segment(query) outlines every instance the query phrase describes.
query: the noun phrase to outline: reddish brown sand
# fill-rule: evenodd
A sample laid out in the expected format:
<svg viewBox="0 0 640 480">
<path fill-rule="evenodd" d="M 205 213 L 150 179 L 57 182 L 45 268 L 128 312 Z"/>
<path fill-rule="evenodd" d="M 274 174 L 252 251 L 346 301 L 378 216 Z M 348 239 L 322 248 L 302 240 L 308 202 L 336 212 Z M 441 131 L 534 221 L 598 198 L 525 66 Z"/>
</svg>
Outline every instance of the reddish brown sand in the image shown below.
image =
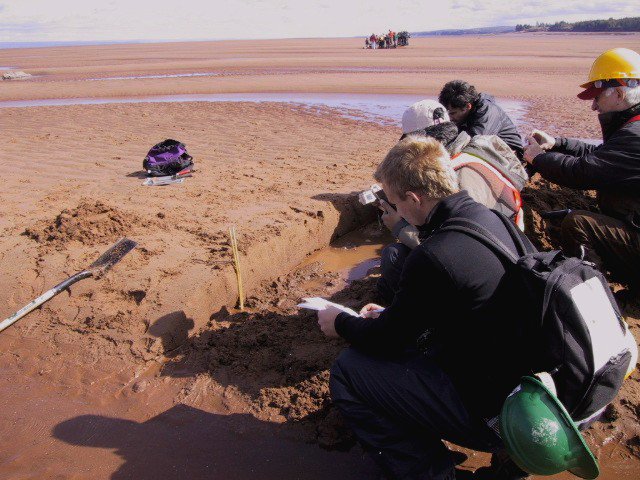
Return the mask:
<svg viewBox="0 0 640 480">
<path fill-rule="evenodd" d="M 299 313 L 294 304 L 304 295 L 330 296 L 355 307 L 370 299 L 375 275 L 346 287 L 339 276 L 304 258 L 333 239 L 371 220 L 371 211 L 358 207 L 352 193 L 372 183 L 371 172 L 399 135 L 397 128 L 343 118 L 331 109 L 275 104 L 197 102 L 89 105 L 0 109 L 4 146 L 0 166 L 4 187 L 0 192 L 0 274 L 0 317 L 4 318 L 64 278 L 85 267 L 121 235 L 135 239 L 140 245 L 101 280 L 83 280 L 0 335 L 1 478 L 216 478 L 375 478 L 376 469 L 353 443 L 329 402 L 326 370 L 344 344 L 323 338 L 311 313 Z M 573 97 L 597 53 L 618 45 L 640 50 L 640 35 L 506 35 L 482 37 L 412 39 L 410 48 L 384 51 L 362 51 L 360 39 L 133 45 L 16 50 L 0 50 L 0 65 L 12 65 L 37 76 L 30 80 L 1 82 L 0 101 L 49 98 L 120 97 L 195 93 L 268 92 L 405 93 L 435 95 L 445 81 L 461 77 L 498 96 L 529 102 L 522 130 L 540 126 L 551 133 L 595 138 L 599 129 L 589 105 Z M 632 375 L 604 421 L 586 433 L 609 478 L 637 478 L 640 449 L 640 374 Z M 199 171 L 180 185 L 144 188 L 139 170 L 148 147 L 165 138 L 177 138 L 186 143 Z M 559 189 L 537 180 L 526 191 L 528 232 L 544 246 L 557 245 L 557 225 L 542 222 L 539 211 L 594 203 L 590 196 Z M 237 227 L 248 312 L 235 312 L 236 287 L 227 235 L 229 225 Z M 93 81 L 89 78 L 213 72 L 220 76 Z M 624 308 L 633 333 L 638 337 L 640 306 L 635 299 Z M 465 469 L 481 465 L 488 457 L 469 453 Z M 389 240 L 371 228 L 362 236 L 380 244 Z"/>
</svg>

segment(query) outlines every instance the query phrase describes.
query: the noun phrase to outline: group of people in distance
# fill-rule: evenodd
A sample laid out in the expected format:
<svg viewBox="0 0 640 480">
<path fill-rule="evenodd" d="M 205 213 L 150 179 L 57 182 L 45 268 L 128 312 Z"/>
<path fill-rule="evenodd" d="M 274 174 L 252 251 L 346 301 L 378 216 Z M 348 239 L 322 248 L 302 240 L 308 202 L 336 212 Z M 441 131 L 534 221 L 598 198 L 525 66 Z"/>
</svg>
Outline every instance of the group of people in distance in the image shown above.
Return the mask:
<svg viewBox="0 0 640 480">
<path fill-rule="evenodd" d="M 398 45 L 398 41 L 397 34 L 390 29 L 387 34 L 376 35 L 375 33 L 372 33 L 370 37 L 365 38 L 365 49 L 373 49 L 396 48 Z"/>
<path fill-rule="evenodd" d="M 597 146 L 566 138 L 555 138 L 541 130 L 533 130 L 524 143 L 511 119 L 488 94 L 480 93 L 467 82 L 456 80 L 445 84 L 437 101 L 425 100 L 409 107 L 402 119 L 403 135 L 374 173 L 389 201 L 380 201 L 383 222 L 399 240 L 383 250 L 378 290 L 383 306 L 368 303 L 356 317 L 331 306 L 318 312 L 318 325 L 328 337 L 343 337 L 351 346 L 342 352 L 331 369 L 330 386 L 332 399 L 367 452 L 371 454 L 389 479 L 522 479 L 529 475 L 505 453 L 504 441 L 488 421 L 497 417 L 509 393 L 516 391 L 523 376 L 536 374 L 522 353 L 521 294 L 509 279 L 508 266 L 494 251 L 472 237 L 442 227 L 456 218 L 482 225 L 501 245 L 517 254 L 515 231 L 526 242 L 519 193 L 535 172 L 553 183 L 569 188 L 596 191 L 599 212 L 572 210 L 561 222 L 561 242 L 564 255 L 583 258 L 628 284 L 632 292 L 640 274 L 640 54 L 629 49 L 612 49 L 597 58 L 578 98 L 591 101 L 602 128 L 603 143 Z M 493 454 L 491 465 L 472 472 L 456 469 L 455 460 L 442 440 Z M 583 429 L 599 415 L 572 419 Z M 507 228 L 505 217 L 521 228 Z"/>
</svg>

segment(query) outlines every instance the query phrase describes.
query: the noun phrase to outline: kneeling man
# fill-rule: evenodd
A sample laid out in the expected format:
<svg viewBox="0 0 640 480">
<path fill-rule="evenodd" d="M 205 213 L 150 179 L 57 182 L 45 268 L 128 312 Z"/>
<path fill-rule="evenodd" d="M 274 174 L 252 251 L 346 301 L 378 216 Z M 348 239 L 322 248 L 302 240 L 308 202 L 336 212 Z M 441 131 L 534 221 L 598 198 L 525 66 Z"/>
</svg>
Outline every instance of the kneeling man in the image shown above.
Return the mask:
<svg viewBox="0 0 640 480">
<path fill-rule="evenodd" d="M 564 220 L 561 227 L 563 252 L 569 255 L 586 258 L 600 268 L 607 267 L 621 280 L 631 283 L 634 289 L 640 289 L 640 53 L 624 48 L 616 48 L 603 53 L 593 63 L 588 82 L 582 85 L 585 90 L 578 95 L 579 99 L 592 101 L 592 110 L 597 112 L 603 135 L 603 143 L 597 147 L 575 139 L 555 138 L 540 130 L 535 130 L 523 157 L 546 179 L 561 186 L 582 190 L 595 189 L 600 213 L 574 209 Z"/>
<path fill-rule="evenodd" d="M 467 235 L 452 231 L 442 231 L 448 220 L 458 217 L 479 222 L 515 253 L 516 247 L 502 220 L 493 212 L 458 189 L 457 177 L 451 166 L 449 155 L 441 143 L 432 138 L 408 137 L 393 147 L 374 175 L 402 217 L 420 229 L 424 240 L 407 258 L 400 282 L 400 288 L 391 305 L 380 313 L 381 307 L 371 304 L 364 307 L 359 318 L 331 307 L 318 313 L 320 329 L 328 336 L 345 338 L 352 346 L 341 354 L 332 368 L 330 386 L 333 400 L 362 444 L 391 479 L 453 479 L 456 475 L 453 462 L 443 440 L 477 450 L 498 452 L 503 448 L 500 439 L 487 424 L 487 420 L 497 417 L 504 400 L 527 372 L 521 353 L 524 320 L 519 313 L 515 283 L 508 281 L 503 263 L 489 248 Z M 514 479 L 527 475 L 509 461 L 500 463 L 496 459 L 481 478 Z"/>
</svg>

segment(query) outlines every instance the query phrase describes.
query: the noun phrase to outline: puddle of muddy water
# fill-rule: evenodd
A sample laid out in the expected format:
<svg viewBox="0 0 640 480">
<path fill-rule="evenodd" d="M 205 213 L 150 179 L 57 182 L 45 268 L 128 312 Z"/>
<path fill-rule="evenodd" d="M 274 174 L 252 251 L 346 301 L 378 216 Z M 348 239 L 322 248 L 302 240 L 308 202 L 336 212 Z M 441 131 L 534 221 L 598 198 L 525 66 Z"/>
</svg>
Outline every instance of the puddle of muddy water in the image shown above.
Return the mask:
<svg viewBox="0 0 640 480">
<path fill-rule="evenodd" d="M 357 120 L 374 122 L 385 125 L 400 126 L 403 112 L 412 104 L 423 99 L 437 99 L 433 97 L 421 95 L 377 94 L 303 93 L 234 93 L 230 94 L 194 94 L 139 97 L 107 98 L 80 98 L 4 101 L 0 102 L 0 108 L 18 108 L 42 106 L 58 106 L 123 103 L 138 103 L 203 102 L 252 102 L 257 103 L 272 102 L 296 104 L 311 107 L 328 107 L 340 110 L 342 116 Z M 517 125 L 522 123 L 528 107 L 526 102 L 507 99 L 497 99 L 497 103 L 505 110 Z"/>
<path fill-rule="evenodd" d="M 394 241 L 393 237 L 386 229 L 375 224 L 352 232 L 340 238 L 327 247 L 312 254 L 303 261 L 299 268 L 315 263 L 320 263 L 324 272 L 337 273 L 344 282 L 348 283 L 365 277 L 370 270 L 377 268 L 380 264 L 380 254 L 384 246 Z"/>
<path fill-rule="evenodd" d="M 325 68 L 319 67 L 315 68 L 272 69 L 270 70 L 259 69 L 253 70 L 245 73 L 257 75 L 276 75 L 283 74 L 315 72 L 339 73 L 343 72 L 352 73 L 423 73 L 423 70 L 413 70 L 383 67 L 337 67 Z M 148 79 L 180 78 L 187 77 L 197 77 L 220 76 L 227 74 L 241 75 L 241 72 L 218 71 L 214 72 L 201 72 L 143 75 L 118 76 L 104 77 L 96 77 L 84 79 L 83 81 L 112 81 L 125 80 Z M 5 69 L 16 68 L 14 67 L 0 67 L 0 70 Z"/>
</svg>

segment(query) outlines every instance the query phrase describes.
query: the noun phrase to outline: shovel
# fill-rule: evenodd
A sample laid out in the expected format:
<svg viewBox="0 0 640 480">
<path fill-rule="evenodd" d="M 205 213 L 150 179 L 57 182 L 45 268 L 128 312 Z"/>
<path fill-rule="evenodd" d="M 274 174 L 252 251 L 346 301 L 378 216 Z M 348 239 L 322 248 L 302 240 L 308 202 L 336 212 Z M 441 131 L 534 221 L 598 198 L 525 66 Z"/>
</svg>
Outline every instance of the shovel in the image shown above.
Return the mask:
<svg viewBox="0 0 640 480">
<path fill-rule="evenodd" d="M 118 262 L 130 251 L 138 244 L 128 238 L 122 238 L 106 251 L 86 269 L 75 274 L 58 284 L 0 323 L 0 333 L 8 327 L 29 313 L 78 281 L 90 277 L 99 278 Z"/>
</svg>

